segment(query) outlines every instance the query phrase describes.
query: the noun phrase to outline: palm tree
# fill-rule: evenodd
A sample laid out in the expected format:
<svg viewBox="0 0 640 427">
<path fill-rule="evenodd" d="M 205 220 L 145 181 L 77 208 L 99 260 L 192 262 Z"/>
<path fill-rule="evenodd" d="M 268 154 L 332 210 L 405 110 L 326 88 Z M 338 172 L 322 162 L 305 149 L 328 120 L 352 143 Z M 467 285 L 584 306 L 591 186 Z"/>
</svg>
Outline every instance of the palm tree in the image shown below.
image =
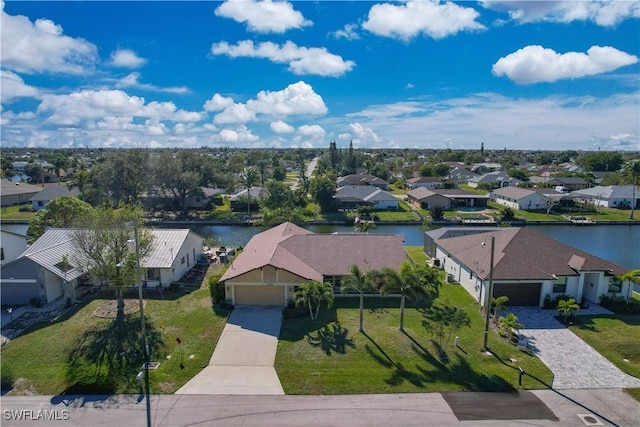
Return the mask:
<svg viewBox="0 0 640 427">
<path fill-rule="evenodd" d="M 61 173 L 60 175 L 61 170 L 65 168 L 67 165 L 67 158 L 63 155 L 58 153 L 52 160 L 52 168 L 55 172 L 57 176 L 58 180 L 58 185 L 60 185 L 61 179 Z"/>
<path fill-rule="evenodd" d="M 616 279 L 622 282 L 628 281 L 628 288 L 626 301 L 628 305 L 631 296 L 631 293 L 633 288 L 633 284 L 640 284 L 640 269 L 635 270 L 631 270 L 621 275 L 615 276 Z"/>
<path fill-rule="evenodd" d="M 340 290 L 344 294 L 351 290 L 359 292 L 359 331 L 364 333 L 363 324 L 364 293 L 372 288 L 371 283 L 367 275 L 363 273 L 357 265 L 353 265 L 350 270 L 351 274 L 342 279 Z"/>
<path fill-rule="evenodd" d="M 90 182 L 91 178 L 91 174 L 86 170 L 82 169 L 77 171 L 74 175 L 73 179 L 67 185 L 69 190 L 70 190 L 76 187 L 78 188 L 81 194 L 81 200 L 86 201 L 84 196 L 85 190 Z"/>
<path fill-rule="evenodd" d="M 316 320 L 318 315 L 320 306 L 324 303 L 329 308 L 333 305 L 334 299 L 333 287 L 328 283 L 324 283 L 312 280 L 302 284 L 294 294 L 294 302 L 296 306 L 303 305 L 307 305 L 309 309 L 311 319 Z"/>
<path fill-rule="evenodd" d="M 634 220 L 634 211 L 636 203 L 636 186 L 640 184 L 640 160 L 634 160 L 628 162 L 624 168 L 623 172 L 621 175 L 621 185 L 630 184 L 632 187 L 632 194 L 630 219 Z"/>
<path fill-rule="evenodd" d="M 250 192 L 252 187 L 258 182 L 259 178 L 259 173 L 254 167 L 249 167 L 245 172 L 240 178 L 240 182 L 244 185 L 247 190 L 247 216 L 250 217 L 251 194 Z"/>
<path fill-rule="evenodd" d="M 380 290 L 381 294 L 385 295 L 391 292 L 397 292 L 401 294 L 400 303 L 400 325 L 399 330 L 404 332 L 404 310 L 406 297 L 430 299 L 437 294 L 440 283 L 439 273 L 437 269 L 426 266 L 419 266 L 406 259 L 401 265 L 398 271 L 388 268 L 383 268 L 382 270 L 370 273 L 373 281 L 380 284 Z"/>
<path fill-rule="evenodd" d="M 523 326 L 519 321 L 518 317 L 512 313 L 508 313 L 505 317 L 501 319 L 500 323 L 500 327 L 503 332 L 507 335 L 509 342 L 512 338 L 512 331 L 515 330 L 519 333 L 519 331 Z"/>
<path fill-rule="evenodd" d="M 579 311 L 580 307 L 576 302 L 575 298 L 570 298 L 567 300 L 562 300 L 558 301 L 557 312 L 562 316 L 565 323 L 566 323 L 569 316 L 573 316 Z"/>
</svg>

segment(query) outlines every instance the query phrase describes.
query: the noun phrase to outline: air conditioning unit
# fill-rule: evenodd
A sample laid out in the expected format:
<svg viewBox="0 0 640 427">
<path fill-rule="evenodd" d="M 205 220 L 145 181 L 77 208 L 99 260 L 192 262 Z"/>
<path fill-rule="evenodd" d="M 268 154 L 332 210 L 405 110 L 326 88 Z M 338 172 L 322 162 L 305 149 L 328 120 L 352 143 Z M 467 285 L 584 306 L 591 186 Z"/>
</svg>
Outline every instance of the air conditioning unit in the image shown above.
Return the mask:
<svg viewBox="0 0 640 427">
<path fill-rule="evenodd" d="M 448 283 L 452 283 L 454 282 L 454 278 L 453 274 L 447 274 L 446 278 Z"/>
</svg>

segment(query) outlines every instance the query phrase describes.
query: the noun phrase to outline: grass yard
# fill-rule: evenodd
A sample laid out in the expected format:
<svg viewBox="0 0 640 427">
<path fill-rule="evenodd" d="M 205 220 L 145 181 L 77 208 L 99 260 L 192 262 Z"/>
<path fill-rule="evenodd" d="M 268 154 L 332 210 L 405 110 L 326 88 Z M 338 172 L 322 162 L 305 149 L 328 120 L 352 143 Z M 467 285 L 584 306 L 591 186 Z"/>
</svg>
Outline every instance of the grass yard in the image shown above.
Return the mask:
<svg viewBox="0 0 640 427">
<path fill-rule="evenodd" d="M 420 218 L 415 214 L 407 203 L 403 201 L 399 201 L 399 210 L 387 211 L 378 210 L 373 213 L 381 222 L 390 221 L 416 221 Z"/>
<path fill-rule="evenodd" d="M 471 318 L 471 326 L 455 333 L 459 338 L 459 348 L 454 347 L 454 337 L 441 349 L 422 325 L 422 313 L 416 308 L 405 309 L 405 333 L 399 331 L 399 300 L 395 298 L 382 298 L 374 296 L 365 299 L 364 333 L 358 332 L 358 298 L 337 298 L 333 310 L 324 309 L 316 322 L 307 317 L 283 320 L 275 366 L 286 394 L 339 394 L 461 391 L 510 391 L 518 388 L 518 366 L 550 385 L 553 375 L 539 359 L 521 351 L 494 332 L 490 333 L 489 346 L 496 356 L 482 354 L 484 323 L 479 307 L 460 285 L 444 284 L 437 301 L 466 310 Z M 532 389 L 545 387 L 539 382 L 525 375 L 522 387 Z M 510 358 L 517 359 L 514 364 Z"/>
<path fill-rule="evenodd" d="M 9 220 L 27 220 L 31 218 L 35 215 L 35 212 L 31 211 L 31 206 L 32 205 L 28 204 L 29 210 L 27 211 L 20 211 L 20 206 L 9 206 L 0 208 L 0 219 Z"/>
<path fill-rule="evenodd" d="M 424 265 L 424 264 L 428 258 L 424 252 L 423 247 L 419 246 L 405 246 L 405 249 L 410 258 L 418 265 Z"/>
<path fill-rule="evenodd" d="M 139 312 L 125 318 L 123 330 L 118 329 L 114 320 L 97 318 L 93 314 L 97 307 L 111 300 L 103 297 L 91 300 L 76 307 L 55 321 L 36 325 L 32 330 L 9 342 L 1 351 L 1 367 L 3 388 L 13 386 L 12 394 L 38 394 L 51 395 L 87 392 L 100 393 L 139 393 L 139 386 L 135 378 L 142 365 L 143 355 L 141 348 Z M 152 393 L 173 393 L 208 364 L 215 344 L 226 322 L 226 314 L 216 315 L 213 310 L 208 289 L 199 289 L 187 294 L 182 290 L 177 293 L 165 293 L 165 298 L 145 295 L 145 313 L 152 361 L 162 363 L 157 370 L 150 370 L 150 384 Z M 175 339 L 179 337 L 182 341 L 181 349 Z"/>
<path fill-rule="evenodd" d="M 579 324 L 570 326 L 571 330 L 620 369 L 625 372 L 636 377 L 640 378 L 640 315 L 581 316 Z M 636 400 L 640 401 L 640 389 L 627 390 Z"/>
</svg>

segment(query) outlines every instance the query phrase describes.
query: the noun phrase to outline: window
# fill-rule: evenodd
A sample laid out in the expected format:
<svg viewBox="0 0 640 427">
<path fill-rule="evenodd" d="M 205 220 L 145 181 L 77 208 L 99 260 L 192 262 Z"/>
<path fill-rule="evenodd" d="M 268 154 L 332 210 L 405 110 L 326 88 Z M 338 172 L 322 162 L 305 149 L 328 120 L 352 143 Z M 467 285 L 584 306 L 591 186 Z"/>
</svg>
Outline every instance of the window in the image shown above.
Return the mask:
<svg viewBox="0 0 640 427">
<path fill-rule="evenodd" d="M 566 287 L 567 279 L 566 277 L 562 277 L 554 280 L 553 285 L 553 293 L 565 293 L 566 291 Z"/>
<path fill-rule="evenodd" d="M 159 268 L 151 268 L 147 269 L 147 280 L 152 281 L 160 281 L 161 279 L 161 273 Z"/>
<path fill-rule="evenodd" d="M 184 264 L 185 263 L 185 259 L 184 255 L 181 259 L 181 264 Z"/>
<path fill-rule="evenodd" d="M 4 260 L 5 259 L 4 248 L 2 248 L 4 247 L 0 248 L 0 260 Z"/>
<path fill-rule="evenodd" d="M 609 283 L 609 287 L 608 292 L 613 293 L 621 292 L 622 288 L 622 282 L 613 278 L 611 278 Z"/>
</svg>

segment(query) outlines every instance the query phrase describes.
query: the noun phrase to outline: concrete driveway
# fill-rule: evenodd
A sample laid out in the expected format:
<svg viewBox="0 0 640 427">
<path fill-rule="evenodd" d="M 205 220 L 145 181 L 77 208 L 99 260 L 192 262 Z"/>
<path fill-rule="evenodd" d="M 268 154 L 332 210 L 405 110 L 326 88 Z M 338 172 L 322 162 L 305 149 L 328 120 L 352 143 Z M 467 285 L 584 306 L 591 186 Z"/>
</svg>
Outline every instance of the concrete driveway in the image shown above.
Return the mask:
<svg viewBox="0 0 640 427">
<path fill-rule="evenodd" d="M 553 389 L 603 389 L 640 387 L 640 380 L 623 372 L 567 328 L 555 318 L 556 312 L 535 307 L 513 307 L 509 310 L 514 313 L 525 328 L 519 332 L 528 338 L 529 346 L 554 374 Z M 580 310 L 580 314 L 588 315 L 593 314 L 612 314 L 607 310 L 592 303 L 589 309 Z"/>
<path fill-rule="evenodd" d="M 176 394 L 213 394 L 236 395 L 285 395 L 274 367 L 277 345 L 282 319 L 282 308 L 263 306 L 236 306 L 229 318 L 207 367 L 176 392 Z"/>
</svg>

